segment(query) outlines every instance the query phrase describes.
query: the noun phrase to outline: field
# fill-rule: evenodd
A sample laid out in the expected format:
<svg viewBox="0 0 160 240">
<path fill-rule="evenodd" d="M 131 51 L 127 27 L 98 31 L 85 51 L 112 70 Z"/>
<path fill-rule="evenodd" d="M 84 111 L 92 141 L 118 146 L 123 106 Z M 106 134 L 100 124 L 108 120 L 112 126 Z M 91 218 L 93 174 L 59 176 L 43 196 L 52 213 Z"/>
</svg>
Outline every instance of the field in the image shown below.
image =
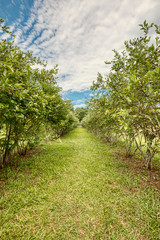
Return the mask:
<svg viewBox="0 0 160 240">
<path fill-rule="evenodd" d="M 48 142 L 35 152 L 17 161 L 13 165 L 1 170 L 0 195 L 0 239 L 4 240 L 17 239 L 42 239 L 49 240 L 53 239 L 58 240 L 82 239 L 131 240 L 152 240 L 160 239 L 160 206 L 158 185 L 151 186 L 147 184 L 150 178 L 149 171 L 144 174 L 132 167 L 129 162 L 122 158 L 119 147 L 111 145 L 107 145 L 96 137 L 83 128 L 79 127 L 69 133 L 59 141 L 52 142 Z"/>
</svg>

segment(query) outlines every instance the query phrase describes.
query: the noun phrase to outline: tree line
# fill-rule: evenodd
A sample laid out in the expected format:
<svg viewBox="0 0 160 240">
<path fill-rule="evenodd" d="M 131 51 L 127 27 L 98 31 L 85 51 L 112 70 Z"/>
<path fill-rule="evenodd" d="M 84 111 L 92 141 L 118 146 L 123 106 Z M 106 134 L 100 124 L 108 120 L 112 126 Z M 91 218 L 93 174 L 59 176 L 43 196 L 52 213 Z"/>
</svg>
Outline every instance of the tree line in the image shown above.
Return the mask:
<svg viewBox="0 0 160 240">
<path fill-rule="evenodd" d="M 45 69 L 46 63 L 37 58 L 30 52 L 22 52 L 19 47 L 14 44 L 14 36 L 5 25 L 3 19 L 0 19 L 0 31 L 2 35 L 9 34 L 10 38 L 0 39 L 0 167 L 12 159 L 13 155 L 18 154 L 26 154 L 27 149 L 34 147 L 37 144 L 44 138 L 49 139 L 54 139 L 68 132 L 78 124 L 78 121 L 74 114 L 73 107 L 70 101 L 62 99 L 60 92 L 61 88 L 57 86 L 56 77 L 59 68 L 56 66 L 50 70 Z M 42 68 L 40 69 L 34 66 L 38 64 Z"/>
<path fill-rule="evenodd" d="M 142 36 L 124 42 L 124 50 L 121 52 L 114 50 L 114 58 L 110 61 L 105 62 L 106 65 L 110 65 L 110 72 L 104 76 L 98 72 L 97 81 L 93 83 L 91 90 L 93 90 L 93 97 L 88 102 L 89 111 L 87 115 L 83 120 L 83 125 L 91 131 L 104 137 L 109 142 L 117 142 L 120 140 L 124 142 L 127 156 L 134 155 L 138 151 L 140 152 L 145 162 L 146 168 L 151 169 L 152 165 L 152 160 L 155 154 L 159 151 L 160 143 L 160 37 L 160 26 L 153 23 L 149 25 L 145 20 L 144 23 L 140 24 L 140 28 L 143 32 Z"/>
</svg>

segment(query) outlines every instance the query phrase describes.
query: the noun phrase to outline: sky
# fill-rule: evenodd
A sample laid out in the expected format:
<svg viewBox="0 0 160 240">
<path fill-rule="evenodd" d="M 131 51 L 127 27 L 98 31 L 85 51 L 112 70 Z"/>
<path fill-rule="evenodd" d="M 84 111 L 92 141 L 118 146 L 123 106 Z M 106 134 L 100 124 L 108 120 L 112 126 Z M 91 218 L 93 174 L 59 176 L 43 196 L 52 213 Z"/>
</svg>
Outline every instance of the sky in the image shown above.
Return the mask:
<svg viewBox="0 0 160 240">
<path fill-rule="evenodd" d="M 62 96 L 67 99 L 71 99 L 75 107 L 85 107 L 85 100 L 91 96 L 90 87 L 97 77 L 97 73 L 106 74 L 108 70 L 104 61 L 113 59 L 113 48 L 120 52 L 124 49 L 124 41 L 140 36 L 141 32 L 139 26 L 145 20 L 149 23 L 153 22 L 160 25 L 160 0 L 0 0 L 0 18 L 4 19 L 6 24 L 10 29 L 16 35 L 15 42 L 23 51 L 32 51 L 34 55 L 48 62 L 47 68 L 53 68 L 57 63 L 59 70 L 57 82 L 62 89 Z"/>
</svg>

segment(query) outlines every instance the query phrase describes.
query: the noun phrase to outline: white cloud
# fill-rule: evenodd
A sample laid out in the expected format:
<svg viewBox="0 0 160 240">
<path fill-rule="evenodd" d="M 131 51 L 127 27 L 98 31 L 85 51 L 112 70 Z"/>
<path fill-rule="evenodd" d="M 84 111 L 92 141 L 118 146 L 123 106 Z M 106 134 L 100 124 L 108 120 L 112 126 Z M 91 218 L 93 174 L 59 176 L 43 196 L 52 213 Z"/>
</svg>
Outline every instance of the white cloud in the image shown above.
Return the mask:
<svg viewBox="0 0 160 240">
<path fill-rule="evenodd" d="M 11 0 L 12 4 L 15 5 L 15 4 L 14 0 Z"/>
<path fill-rule="evenodd" d="M 74 102 L 76 105 L 84 103 L 85 99 L 83 98 L 84 99 L 75 100 Z"/>
<path fill-rule="evenodd" d="M 45 1 L 35 0 L 34 5 L 30 13 L 28 20 L 23 28 L 17 29 L 16 36 L 16 44 L 20 45 L 23 50 L 31 50 L 35 55 L 48 60 L 48 68 L 58 64 L 59 66 L 59 85 L 66 91 L 70 89 L 74 91 L 78 91 L 89 88 L 93 80 L 96 80 L 97 72 L 105 73 L 107 68 L 104 63 L 104 61 L 113 57 L 112 49 L 121 50 L 123 49 L 123 42 L 140 34 L 138 24 L 142 23 L 145 19 L 150 22 L 159 21 L 159 10 L 160 4 L 159 0 L 113 0 L 94 0 L 90 1 L 80 0 L 74 1 L 76 0 L 43 0 Z M 65 79 L 60 77 L 66 75 Z"/>
<path fill-rule="evenodd" d="M 81 104 L 77 105 L 74 105 L 74 109 L 79 108 L 86 107 L 86 104 Z"/>
</svg>

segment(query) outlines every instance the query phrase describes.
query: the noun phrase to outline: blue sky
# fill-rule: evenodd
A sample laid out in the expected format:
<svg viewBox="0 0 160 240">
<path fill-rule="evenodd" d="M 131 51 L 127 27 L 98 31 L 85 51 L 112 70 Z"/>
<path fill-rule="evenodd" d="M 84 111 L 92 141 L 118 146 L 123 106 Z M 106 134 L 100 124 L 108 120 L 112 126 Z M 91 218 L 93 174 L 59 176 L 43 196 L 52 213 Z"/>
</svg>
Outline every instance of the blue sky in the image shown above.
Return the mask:
<svg viewBox="0 0 160 240">
<path fill-rule="evenodd" d="M 6 23 L 11 29 L 16 36 L 15 43 L 24 51 L 32 50 L 34 55 L 48 61 L 47 68 L 51 68 L 58 64 L 59 72 L 57 82 L 63 89 L 62 94 L 64 98 L 71 99 L 76 107 L 83 107 L 85 103 L 85 98 L 89 98 L 91 93 L 90 89 L 91 83 L 97 79 L 97 72 L 104 74 L 109 70 L 105 66 L 104 61 L 112 59 L 113 55 L 112 49 L 119 51 L 123 50 L 123 45 L 124 41 L 139 36 L 140 33 L 138 25 L 146 19 L 149 23 L 153 22 L 160 25 L 160 0 L 82 0 L 0 0 L 0 17 L 4 19 Z"/>
</svg>

